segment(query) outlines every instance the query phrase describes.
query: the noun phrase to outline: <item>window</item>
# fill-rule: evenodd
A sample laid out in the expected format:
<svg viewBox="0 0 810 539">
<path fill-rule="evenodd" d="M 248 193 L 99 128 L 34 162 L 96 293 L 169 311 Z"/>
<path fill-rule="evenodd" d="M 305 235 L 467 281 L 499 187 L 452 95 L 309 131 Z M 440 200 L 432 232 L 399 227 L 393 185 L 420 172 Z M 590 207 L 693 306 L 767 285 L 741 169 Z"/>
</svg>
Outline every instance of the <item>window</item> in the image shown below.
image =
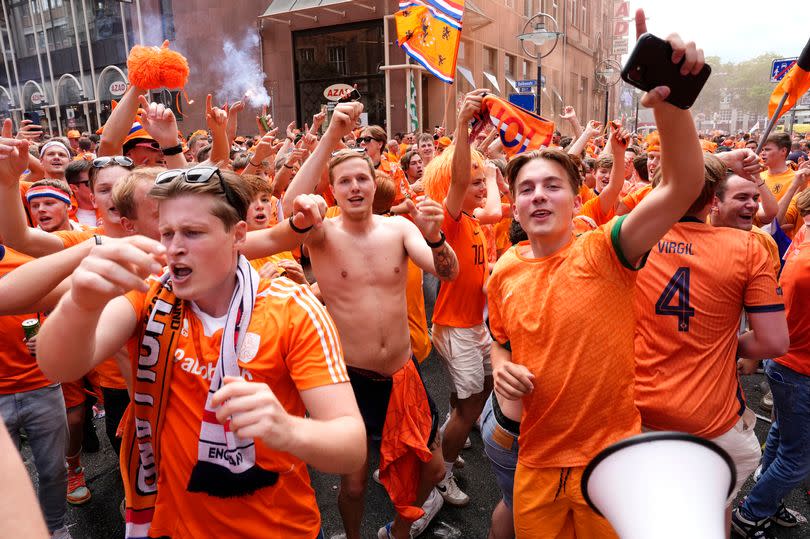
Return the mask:
<svg viewBox="0 0 810 539">
<path fill-rule="evenodd" d="M 528 79 L 530 75 L 529 74 L 534 72 L 531 69 L 531 64 L 528 60 L 523 60 L 522 63 L 521 74 L 521 78 L 522 80 L 526 80 Z"/>
<path fill-rule="evenodd" d="M 578 18 L 579 13 L 578 12 L 578 4 L 577 0 L 571 0 L 571 25 L 577 28 L 581 27 Z M 583 0 L 584 4 L 585 0 Z"/>
<path fill-rule="evenodd" d="M 581 28 L 585 34 L 590 34 L 591 32 L 589 14 L 588 8 L 588 4 L 587 0 L 582 0 L 581 5 Z"/>
<path fill-rule="evenodd" d="M 315 62 L 315 49 L 310 47 L 311 48 L 302 48 L 298 49 L 298 53 L 299 61 L 304 62 Z"/>
<path fill-rule="evenodd" d="M 346 75 L 346 49 L 342 46 L 333 46 L 327 48 L 327 57 L 328 61 L 337 73 L 342 75 Z"/>
<path fill-rule="evenodd" d="M 161 22 L 163 35 L 163 39 L 172 41 L 175 40 L 175 28 L 174 24 L 172 0 L 160 0 L 160 5 L 159 5 L 161 17 Z"/>
<path fill-rule="evenodd" d="M 526 17 L 531 17 L 536 14 L 535 0 L 524 0 L 524 11 L 523 15 Z"/>
<path fill-rule="evenodd" d="M 589 81 L 586 76 L 581 77 L 580 96 L 579 106 L 578 111 L 582 111 L 581 113 L 584 118 L 588 114 L 589 86 Z"/>
<path fill-rule="evenodd" d="M 509 54 L 505 54 L 504 69 L 504 73 L 506 77 L 513 78 L 516 73 L 517 58 L 513 55 Z"/>
<path fill-rule="evenodd" d="M 484 56 L 484 69 L 494 74 L 497 73 L 497 50 L 489 47 L 483 46 Z"/>
<path fill-rule="evenodd" d="M 26 48 L 29 52 L 35 50 L 35 46 L 34 35 L 32 34 L 26 34 L 25 36 Z"/>
</svg>

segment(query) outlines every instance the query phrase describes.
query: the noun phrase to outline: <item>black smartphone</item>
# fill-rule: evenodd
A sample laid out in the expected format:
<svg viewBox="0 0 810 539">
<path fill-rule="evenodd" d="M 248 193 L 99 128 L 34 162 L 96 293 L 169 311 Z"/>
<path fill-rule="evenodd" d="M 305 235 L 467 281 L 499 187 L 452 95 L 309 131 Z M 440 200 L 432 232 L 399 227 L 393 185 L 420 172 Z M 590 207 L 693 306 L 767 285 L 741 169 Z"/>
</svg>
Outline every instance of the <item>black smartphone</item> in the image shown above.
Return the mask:
<svg viewBox="0 0 810 539">
<path fill-rule="evenodd" d="M 673 50 L 669 43 L 649 33 L 644 33 L 638 40 L 621 73 L 622 79 L 629 84 L 644 91 L 648 91 L 659 86 L 668 86 L 671 91 L 666 101 L 682 109 L 690 108 L 698 96 L 711 73 L 711 68 L 707 63 L 697 75 L 680 75 L 680 69 L 684 60 L 676 64 L 671 61 Z"/>
<path fill-rule="evenodd" d="M 352 102 L 360 101 L 361 95 L 357 88 L 353 88 L 349 93 L 342 97 L 338 101 L 339 103 Z"/>
</svg>

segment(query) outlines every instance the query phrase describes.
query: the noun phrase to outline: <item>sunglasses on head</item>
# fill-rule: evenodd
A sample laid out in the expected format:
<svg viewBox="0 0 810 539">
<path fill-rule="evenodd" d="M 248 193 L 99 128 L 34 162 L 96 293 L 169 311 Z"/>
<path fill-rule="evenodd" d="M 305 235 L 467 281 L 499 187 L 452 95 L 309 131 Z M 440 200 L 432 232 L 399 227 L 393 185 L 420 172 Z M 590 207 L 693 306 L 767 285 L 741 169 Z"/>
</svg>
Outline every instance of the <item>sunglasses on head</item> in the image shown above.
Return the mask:
<svg viewBox="0 0 810 539">
<path fill-rule="evenodd" d="M 221 188 L 229 204 L 235 209 L 242 220 L 246 219 L 246 208 L 242 202 L 224 180 L 223 176 L 217 167 L 207 166 L 199 166 L 186 169 L 171 169 L 161 173 L 155 178 L 155 185 L 162 185 L 170 183 L 178 178 L 182 178 L 186 183 L 195 184 L 199 184 L 208 183 L 215 176 L 217 177 Z"/>
<path fill-rule="evenodd" d="M 372 141 L 376 141 L 377 140 L 373 137 L 368 136 L 364 137 L 360 137 L 356 139 L 358 143 L 366 143 L 366 144 Z"/>
<path fill-rule="evenodd" d="M 125 168 L 129 168 L 133 167 L 134 163 L 129 157 L 123 156 L 106 156 L 97 158 L 92 161 L 92 166 L 95 168 L 103 168 L 108 166 L 115 165 L 120 166 Z"/>
<path fill-rule="evenodd" d="M 366 151 L 366 149 L 361 147 L 355 147 L 353 148 L 345 148 L 335 151 L 331 153 L 331 157 L 334 157 L 342 152 L 346 152 L 349 151 L 354 152 L 358 154 L 365 155 Z"/>
</svg>

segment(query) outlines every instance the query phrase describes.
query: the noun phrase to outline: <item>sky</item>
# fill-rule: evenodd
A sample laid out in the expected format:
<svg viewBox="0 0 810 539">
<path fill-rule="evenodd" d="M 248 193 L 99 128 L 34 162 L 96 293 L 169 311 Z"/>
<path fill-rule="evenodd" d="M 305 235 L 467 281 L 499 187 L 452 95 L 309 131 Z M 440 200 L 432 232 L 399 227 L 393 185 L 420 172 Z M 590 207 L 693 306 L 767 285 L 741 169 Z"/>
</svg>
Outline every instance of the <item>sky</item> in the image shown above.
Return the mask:
<svg viewBox="0 0 810 539">
<path fill-rule="evenodd" d="M 805 0 L 737 0 L 732 2 L 715 0 L 630 0 L 631 17 L 637 8 L 643 8 L 647 17 L 648 31 L 662 38 L 675 31 L 685 39 L 691 40 L 704 50 L 705 56 L 719 56 L 723 62 L 740 62 L 767 52 L 774 52 L 786 57 L 797 57 L 810 37 L 810 3 Z M 631 21 L 629 40 L 631 50 L 635 37 L 635 27 Z"/>
</svg>

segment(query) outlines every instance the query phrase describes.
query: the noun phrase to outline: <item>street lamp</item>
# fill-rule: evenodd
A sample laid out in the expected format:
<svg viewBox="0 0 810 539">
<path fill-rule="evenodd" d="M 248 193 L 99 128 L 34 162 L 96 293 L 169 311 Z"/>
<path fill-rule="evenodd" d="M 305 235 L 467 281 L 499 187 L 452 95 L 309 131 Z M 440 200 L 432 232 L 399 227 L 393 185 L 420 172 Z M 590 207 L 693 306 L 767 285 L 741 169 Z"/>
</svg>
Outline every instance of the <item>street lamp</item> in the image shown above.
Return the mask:
<svg viewBox="0 0 810 539">
<path fill-rule="evenodd" d="M 523 52 L 528 56 L 537 60 L 537 76 L 535 96 L 536 96 L 536 113 L 539 115 L 541 111 L 541 93 L 542 75 L 541 60 L 553 52 L 560 38 L 564 34 L 558 31 L 557 21 L 550 15 L 541 12 L 535 15 L 528 20 L 524 26 L 522 34 L 516 36 L 520 40 Z M 539 47 L 550 41 L 554 42 L 548 51 L 536 54 L 528 51 L 526 47 L 527 42 L 534 44 L 537 52 Z"/>
<path fill-rule="evenodd" d="M 605 91 L 605 102 L 604 125 L 607 126 L 609 110 L 609 89 L 618 83 L 621 73 L 621 65 L 614 60 L 603 60 L 597 64 L 595 71 L 595 79 L 599 85 L 603 87 Z"/>
</svg>

